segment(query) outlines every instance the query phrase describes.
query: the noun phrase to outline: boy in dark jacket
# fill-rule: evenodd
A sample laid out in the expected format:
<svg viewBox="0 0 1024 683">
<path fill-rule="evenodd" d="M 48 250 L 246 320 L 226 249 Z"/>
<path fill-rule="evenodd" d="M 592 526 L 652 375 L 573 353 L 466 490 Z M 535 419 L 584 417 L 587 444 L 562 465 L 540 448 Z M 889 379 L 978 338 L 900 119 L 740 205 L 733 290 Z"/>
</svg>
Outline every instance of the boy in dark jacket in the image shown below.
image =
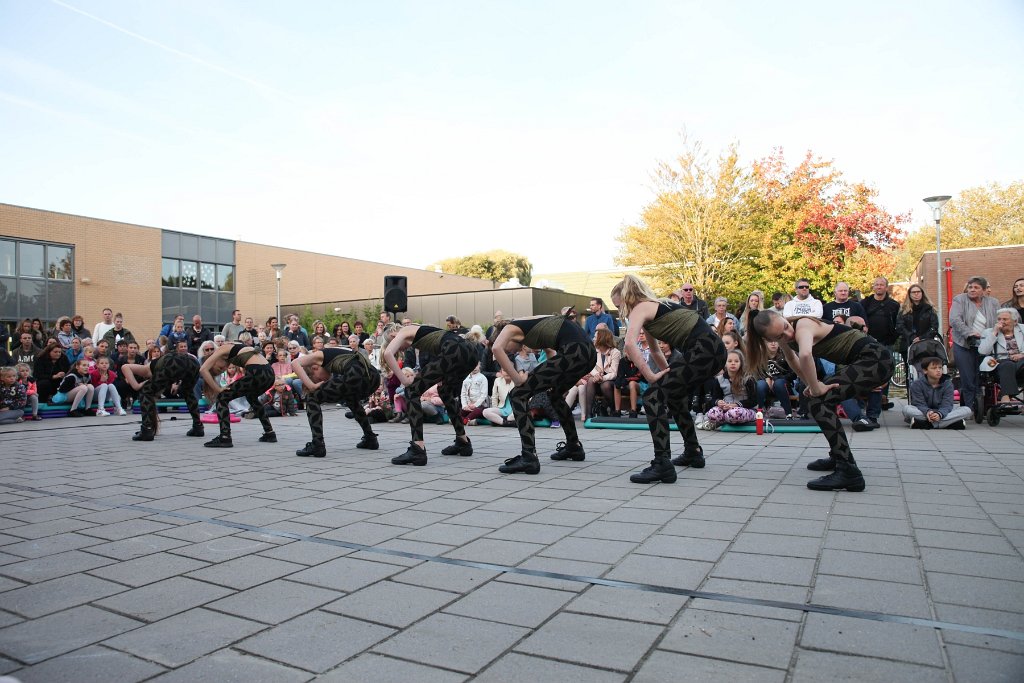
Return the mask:
<svg viewBox="0 0 1024 683">
<path fill-rule="evenodd" d="M 952 382 L 943 373 L 943 363 L 938 357 L 925 358 L 921 363 L 922 375 L 912 383 L 909 389 L 909 404 L 903 408 L 904 420 L 909 423 L 912 429 L 924 429 L 945 428 L 962 430 L 966 428 L 965 419 L 973 414 L 970 407 L 954 406 Z"/>
</svg>

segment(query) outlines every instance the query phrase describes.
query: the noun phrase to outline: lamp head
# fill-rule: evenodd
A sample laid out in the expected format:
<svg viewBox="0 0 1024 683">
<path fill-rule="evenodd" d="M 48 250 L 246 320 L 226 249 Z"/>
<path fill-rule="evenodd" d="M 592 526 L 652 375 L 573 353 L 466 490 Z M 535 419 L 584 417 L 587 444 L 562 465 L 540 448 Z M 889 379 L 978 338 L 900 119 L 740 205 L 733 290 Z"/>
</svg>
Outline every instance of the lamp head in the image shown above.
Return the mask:
<svg viewBox="0 0 1024 683">
<path fill-rule="evenodd" d="M 941 217 L 942 206 L 950 200 L 952 196 L 946 195 L 942 195 L 940 196 L 934 196 L 925 198 L 923 201 L 932 209 L 934 220 L 939 221 Z"/>
</svg>

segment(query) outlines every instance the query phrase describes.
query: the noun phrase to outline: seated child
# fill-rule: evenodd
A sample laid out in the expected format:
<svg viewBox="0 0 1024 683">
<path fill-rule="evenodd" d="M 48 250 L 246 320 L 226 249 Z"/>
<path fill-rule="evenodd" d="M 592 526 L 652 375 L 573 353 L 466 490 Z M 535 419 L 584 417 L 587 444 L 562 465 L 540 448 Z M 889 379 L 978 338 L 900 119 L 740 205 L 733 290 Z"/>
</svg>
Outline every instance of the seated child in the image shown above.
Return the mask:
<svg viewBox="0 0 1024 683">
<path fill-rule="evenodd" d="M 910 424 L 912 429 L 924 429 L 945 428 L 959 430 L 967 429 L 965 419 L 972 415 L 972 408 L 963 406 L 954 407 L 953 386 L 948 376 L 943 374 L 943 363 L 938 357 L 930 357 L 922 360 L 921 367 L 923 374 L 910 384 L 908 405 L 903 408 L 904 421 Z"/>
<path fill-rule="evenodd" d="M 110 369 L 110 358 L 101 355 L 96 361 L 96 365 L 90 372 L 90 383 L 94 387 L 97 407 L 97 416 L 107 416 L 112 414 L 105 410 L 105 404 L 108 399 L 112 402 L 112 409 L 118 416 L 125 416 L 126 412 L 121 404 L 121 398 L 115 384 L 116 376 Z"/>
<path fill-rule="evenodd" d="M 27 400 L 25 387 L 18 380 L 17 372 L 14 367 L 7 366 L 0 368 L 0 424 L 8 424 L 18 422 L 23 422 L 24 410 Z"/>
<path fill-rule="evenodd" d="M 31 413 L 24 416 L 24 420 L 38 420 L 39 399 L 37 386 L 35 380 L 31 375 L 31 367 L 25 363 L 19 363 L 16 367 L 19 382 L 26 388 L 27 406 Z"/>
<path fill-rule="evenodd" d="M 296 401 L 285 379 L 281 378 L 276 378 L 273 387 L 260 397 L 260 402 L 264 404 L 264 409 L 268 417 L 293 416 L 297 416 L 297 406 Z"/>
</svg>

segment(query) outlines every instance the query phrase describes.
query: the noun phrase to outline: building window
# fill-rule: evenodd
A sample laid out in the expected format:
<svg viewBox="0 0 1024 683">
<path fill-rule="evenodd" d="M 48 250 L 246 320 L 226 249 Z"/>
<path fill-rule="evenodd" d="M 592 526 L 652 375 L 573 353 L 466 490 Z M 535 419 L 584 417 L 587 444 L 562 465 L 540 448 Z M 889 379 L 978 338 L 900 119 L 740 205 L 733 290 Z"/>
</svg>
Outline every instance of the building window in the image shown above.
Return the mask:
<svg viewBox="0 0 1024 683">
<path fill-rule="evenodd" d="M 0 319 L 14 323 L 25 318 L 40 318 L 49 325 L 59 317 L 74 315 L 74 250 L 72 246 L 13 239 L 0 239 Z"/>
<path fill-rule="evenodd" d="M 162 252 L 163 317 L 168 320 L 180 312 L 188 318 L 198 313 L 211 328 L 228 321 L 235 306 L 234 260 L 235 246 L 233 241 L 164 231 L 162 237 Z"/>
</svg>

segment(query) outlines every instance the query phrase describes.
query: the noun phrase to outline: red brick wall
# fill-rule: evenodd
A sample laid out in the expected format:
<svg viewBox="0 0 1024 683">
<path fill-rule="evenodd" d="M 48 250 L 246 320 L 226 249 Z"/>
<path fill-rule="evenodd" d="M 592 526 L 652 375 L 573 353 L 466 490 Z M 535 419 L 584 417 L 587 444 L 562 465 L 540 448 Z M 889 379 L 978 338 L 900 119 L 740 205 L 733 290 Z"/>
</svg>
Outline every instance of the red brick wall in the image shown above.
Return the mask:
<svg viewBox="0 0 1024 683">
<path fill-rule="evenodd" d="M 985 247 L 969 249 L 942 250 L 942 260 L 950 259 L 952 271 L 952 288 L 951 292 L 953 296 L 962 292 L 968 278 L 972 276 L 981 276 L 987 279 L 991 287 L 991 294 L 1001 302 L 1009 300 L 1013 281 L 1024 276 L 1024 245 L 1014 245 L 1003 247 Z M 924 253 L 911 279 L 922 286 L 930 300 L 936 302 L 936 291 L 935 287 L 936 273 L 935 251 Z M 943 298 L 944 306 L 948 309 L 950 297 L 944 289 Z"/>
</svg>

